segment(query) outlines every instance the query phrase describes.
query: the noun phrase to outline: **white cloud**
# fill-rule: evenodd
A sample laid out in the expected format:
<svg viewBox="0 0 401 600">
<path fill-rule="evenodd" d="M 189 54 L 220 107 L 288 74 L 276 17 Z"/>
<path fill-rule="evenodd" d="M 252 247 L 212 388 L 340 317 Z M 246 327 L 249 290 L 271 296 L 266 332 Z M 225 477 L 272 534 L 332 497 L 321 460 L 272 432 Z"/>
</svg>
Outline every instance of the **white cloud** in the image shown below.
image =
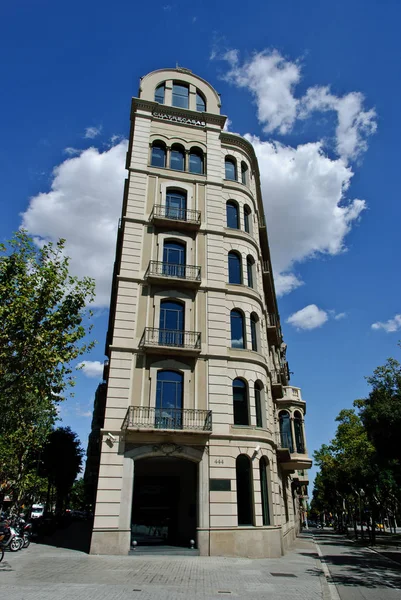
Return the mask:
<svg viewBox="0 0 401 600">
<path fill-rule="evenodd" d="M 299 330 L 311 330 L 317 328 L 321 326 L 328 320 L 328 316 L 327 312 L 318 308 L 315 304 L 311 304 L 296 312 L 291 315 L 288 318 L 286 322 L 294 326 Z"/>
<path fill-rule="evenodd" d="M 396 332 L 397 331 L 401 329 L 401 314 L 397 314 L 392 318 L 385 322 L 378 322 L 371 324 L 371 328 L 375 330 L 379 330 L 382 329 L 388 333 Z"/>
<path fill-rule="evenodd" d="M 98 361 L 85 361 L 78 363 L 77 368 L 81 369 L 86 376 L 90 378 L 98 378 L 102 376 L 104 366 L 102 362 Z"/>
<path fill-rule="evenodd" d="M 257 108 L 258 120 L 263 126 L 263 130 L 268 133 L 278 132 L 282 135 L 290 133 L 297 119 L 309 119 L 314 111 L 324 112 L 331 111 L 337 113 L 337 125 L 335 133 L 335 151 L 345 160 L 355 159 L 367 149 L 367 137 L 377 130 L 375 109 L 364 110 L 364 95 L 358 92 L 351 92 L 341 96 L 334 95 L 328 86 L 316 86 L 308 88 L 303 97 L 296 97 L 295 90 L 301 79 L 301 68 L 299 62 L 287 60 L 275 49 L 253 54 L 252 58 L 240 64 L 238 50 L 231 50 L 220 56 L 214 49 L 211 59 L 219 58 L 228 62 L 229 68 L 223 79 L 239 87 L 248 89 L 254 97 Z"/>
<path fill-rule="evenodd" d="M 223 128 L 224 131 L 229 131 L 230 128 L 232 124 L 232 121 L 228 118 L 227 118 Z"/>
<path fill-rule="evenodd" d="M 285 294 L 303 283 L 292 271 L 295 263 L 324 254 L 335 255 L 345 250 L 344 239 L 366 206 L 363 200 L 356 199 L 348 201 L 346 195 L 353 173 L 341 159 L 333 160 L 323 154 L 321 142 L 304 144 L 294 148 L 271 141 L 261 141 L 258 137 L 249 135 L 244 136 L 253 144 L 259 163 L 262 190 L 277 291 L 279 295 Z"/>
<path fill-rule="evenodd" d="M 67 147 L 64 149 L 64 153 L 70 156 L 74 156 L 79 155 L 82 151 L 82 150 L 71 147 Z"/>
<path fill-rule="evenodd" d="M 102 130 L 102 126 L 98 126 L 100 127 L 90 127 L 86 128 L 84 137 L 88 139 L 93 139 L 99 135 L 101 135 L 100 134 Z"/>
<path fill-rule="evenodd" d="M 22 217 L 22 225 L 40 241 L 42 238 L 55 240 L 62 237 L 66 239 L 66 253 L 71 259 L 71 272 L 79 276 L 90 276 L 96 279 L 96 306 L 107 306 L 109 302 L 111 281 L 115 249 L 116 232 L 121 210 L 125 173 L 125 157 L 128 142 L 124 141 L 102 153 L 93 147 L 84 151 L 77 157 L 67 159 L 54 169 L 51 190 L 47 193 L 41 193 L 30 199 L 29 205 Z"/>
<path fill-rule="evenodd" d="M 335 314 L 334 317 L 335 320 L 341 320 L 345 318 L 346 318 L 347 314 L 348 313 L 342 312 L 341 313 Z"/>
<path fill-rule="evenodd" d="M 257 53 L 248 61 L 241 65 L 238 56 L 238 51 L 232 50 L 225 53 L 222 58 L 230 63 L 230 69 L 224 78 L 239 87 L 244 87 L 250 90 L 256 101 L 259 121 L 264 125 L 264 132 L 272 132 L 277 130 L 282 134 L 288 133 L 291 129 L 296 118 L 298 101 L 294 96 L 294 88 L 300 79 L 300 70 L 299 66 L 284 59 L 276 50 Z"/>
<path fill-rule="evenodd" d="M 354 159 L 363 152 L 367 150 L 367 143 L 366 138 L 377 131 L 376 114 L 375 109 L 363 110 L 364 96 L 360 93 L 356 92 L 352 92 L 340 97 L 338 97 L 332 94 L 329 87 L 318 87 L 308 88 L 306 95 L 302 100 L 301 118 L 306 118 L 310 116 L 313 111 L 318 111 L 323 112 L 332 110 L 337 112 L 338 123 L 336 129 L 336 147 L 337 153 L 345 159 Z"/>
</svg>

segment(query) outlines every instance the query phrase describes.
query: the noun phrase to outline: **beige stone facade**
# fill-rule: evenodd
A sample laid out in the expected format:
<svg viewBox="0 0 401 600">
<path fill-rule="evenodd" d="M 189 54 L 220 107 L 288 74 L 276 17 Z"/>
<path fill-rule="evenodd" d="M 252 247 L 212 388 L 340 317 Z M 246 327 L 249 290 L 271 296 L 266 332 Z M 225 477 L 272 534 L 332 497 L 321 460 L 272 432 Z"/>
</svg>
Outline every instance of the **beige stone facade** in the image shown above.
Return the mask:
<svg viewBox="0 0 401 600">
<path fill-rule="evenodd" d="M 290 386 L 277 306 L 260 187 L 258 166 L 252 145 L 241 136 L 223 131 L 226 117 L 220 115 L 220 97 L 209 84 L 186 69 L 158 70 L 141 79 L 139 97 L 132 100 L 130 140 L 126 163 L 128 174 L 118 235 L 108 337 L 107 401 L 100 443 L 101 452 L 91 553 L 127 554 L 132 542 L 189 545 L 193 539 L 201 554 L 259 557 L 280 556 L 296 536 L 300 523 L 297 471 L 311 467 L 305 444 L 304 427 L 305 403 L 298 388 Z"/>
</svg>

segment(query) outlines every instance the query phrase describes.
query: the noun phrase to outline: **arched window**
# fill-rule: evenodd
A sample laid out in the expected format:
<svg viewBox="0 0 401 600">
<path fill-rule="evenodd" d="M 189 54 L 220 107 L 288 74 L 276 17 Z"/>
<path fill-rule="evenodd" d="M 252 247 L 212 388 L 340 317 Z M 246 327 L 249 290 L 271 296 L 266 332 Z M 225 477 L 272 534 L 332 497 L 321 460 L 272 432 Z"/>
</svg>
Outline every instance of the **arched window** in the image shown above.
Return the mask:
<svg viewBox="0 0 401 600">
<path fill-rule="evenodd" d="M 189 90 L 188 85 L 184 84 L 180 82 L 173 82 L 172 99 L 172 105 L 176 107 L 187 109 L 188 108 Z"/>
<path fill-rule="evenodd" d="M 239 212 L 237 203 L 233 201 L 228 201 L 226 204 L 226 219 L 227 227 L 235 229 L 240 229 L 239 216 Z"/>
<path fill-rule="evenodd" d="M 189 156 L 189 172 L 197 174 L 204 174 L 204 162 L 203 153 L 201 149 L 197 148 L 191 148 Z"/>
<path fill-rule="evenodd" d="M 165 83 L 161 83 L 155 90 L 155 102 L 157 102 L 161 104 L 164 104 L 165 94 Z"/>
<path fill-rule="evenodd" d="M 245 232 L 250 233 L 251 233 L 251 209 L 248 207 L 250 206 L 245 205 L 244 208 L 244 226 Z"/>
<path fill-rule="evenodd" d="M 183 375 L 176 371 L 162 370 L 157 373 L 156 403 L 155 414 L 155 427 L 163 429 L 182 429 L 183 389 Z"/>
<path fill-rule="evenodd" d="M 171 346 L 182 346 L 184 342 L 184 305 L 180 302 L 173 300 L 162 300 L 160 304 L 159 338 L 159 344 Z"/>
<path fill-rule="evenodd" d="M 268 491 L 268 477 L 267 475 L 269 466 L 266 457 L 262 457 L 259 462 L 260 483 L 261 493 L 262 515 L 262 521 L 264 526 L 269 526 L 270 524 L 269 494 Z"/>
<path fill-rule="evenodd" d="M 259 427 L 263 427 L 262 401 L 262 386 L 260 382 L 255 382 L 254 388 L 255 402 L 256 422 L 256 426 Z"/>
<path fill-rule="evenodd" d="M 152 143 L 151 161 L 151 165 L 157 167 L 166 167 L 166 148 L 164 142 L 157 141 Z"/>
<path fill-rule="evenodd" d="M 236 163 L 235 159 L 229 157 L 225 159 L 225 178 L 229 180 L 233 180 L 236 181 L 237 179 Z"/>
<path fill-rule="evenodd" d="M 203 95 L 197 89 L 196 98 L 196 110 L 200 112 L 202 112 L 206 111 L 206 103 Z"/>
<path fill-rule="evenodd" d="M 247 455 L 241 454 L 236 458 L 236 472 L 237 494 L 237 505 L 238 525 L 253 526 L 253 507 L 252 478 L 251 463 Z"/>
<path fill-rule="evenodd" d="M 301 454 L 305 454 L 305 446 L 303 433 L 302 420 L 302 414 L 297 410 L 294 414 L 294 424 L 295 440 L 296 452 Z"/>
<path fill-rule="evenodd" d="M 253 275 L 254 271 L 254 267 L 255 263 L 253 257 L 249 255 L 247 257 L 247 276 L 248 286 L 251 288 L 255 287 L 254 286 Z"/>
<path fill-rule="evenodd" d="M 291 425 L 290 416 L 287 411 L 280 411 L 279 416 L 279 423 L 281 443 L 281 448 L 288 448 L 292 454 L 293 452 L 293 443 L 291 429 Z"/>
<path fill-rule="evenodd" d="M 170 218 L 176 220 L 186 220 L 187 216 L 187 197 L 186 193 L 181 191 L 172 189 L 167 189 L 166 196 L 165 218 Z"/>
<path fill-rule="evenodd" d="M 230 314 L 231 334 L 231 347 L 236 348 L 245 349 L 244 321 L 244 317 L 241 311 L 233 309 Z"/>
<path fill-rule="evenodd" d="M 162 271 L 165 276 L 185 278 L 186 272 L 186 244 L 181 242 L 168 240 L 164 242 L 163 251 L 163 256 Z"/>
<path fill-rule="evenodd" d="M 241 162 L 241 180 L 244 185 L 247 185 L 248 183 L 248 168 L 245 162 Z"/>
<path fill-rule="evenodd" d="M 171 148 L 170 161 L 170 167 L 171 169 L 183 171 L 185 163 L 185 152 L 183 147 L 178 144 L 173 144 Z"/>
<path fill-rule="evenodd" d="M 241 255 L 234 251 L 230 251 L 228 254 L 229 284 L 242 284 L 242 272 Z"/>
<path fill-rule="evenodd" d="M 249 417 L 248 394 L 247 385 L 242 379 L 236 378 L 233 382 L 233 401 L 234 423 L 236 425 L 242 425 L 249 426 Z"/>
</svg>

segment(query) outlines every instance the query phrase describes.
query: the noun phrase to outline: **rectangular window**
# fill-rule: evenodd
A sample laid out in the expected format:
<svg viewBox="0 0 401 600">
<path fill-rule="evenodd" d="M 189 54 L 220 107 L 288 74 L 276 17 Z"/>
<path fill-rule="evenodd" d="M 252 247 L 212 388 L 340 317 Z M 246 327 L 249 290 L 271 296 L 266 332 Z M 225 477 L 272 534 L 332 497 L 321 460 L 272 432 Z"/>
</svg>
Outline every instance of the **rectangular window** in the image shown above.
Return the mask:
<svg viewBox="0 0 401 600">
<path fill-rule="evenodd" d="M 186 109 L 188 108 L 189 92 L 188 86 L 174 83 L 173 85 L 173 89 L 172 102 L 173 106 L 182 108 Z"/>
</svg>

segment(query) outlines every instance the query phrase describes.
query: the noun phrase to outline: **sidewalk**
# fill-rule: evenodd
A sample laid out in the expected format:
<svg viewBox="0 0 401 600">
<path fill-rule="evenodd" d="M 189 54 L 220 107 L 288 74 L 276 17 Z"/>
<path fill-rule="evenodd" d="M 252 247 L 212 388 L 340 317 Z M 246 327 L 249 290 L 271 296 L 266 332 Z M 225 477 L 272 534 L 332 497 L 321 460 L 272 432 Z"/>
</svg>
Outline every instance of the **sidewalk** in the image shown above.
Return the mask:
<svg viewBox="0 0 401 600">
<path fill-rule="evenodd" d="M 325 600 L 329 598 L 328 588 L 316 550 L 316 546 L 308 534 L 304 534 L 298 540 L 294 549 L 279 559 L 262 559 L 256 560 L 235 558 L 160 556 L 89 556 L 81 552 L 37 544 L 32 544 L 27 550 L 16 553 L 7 553 L 4 560 L 0 565 L 1 594 L 9 600 L 91 600 L 125 600 L 133 598 L 141 600 L 215 600 L 228 597 L 252 600 L 271 598 L 275 600 Z"/>
</svg>

